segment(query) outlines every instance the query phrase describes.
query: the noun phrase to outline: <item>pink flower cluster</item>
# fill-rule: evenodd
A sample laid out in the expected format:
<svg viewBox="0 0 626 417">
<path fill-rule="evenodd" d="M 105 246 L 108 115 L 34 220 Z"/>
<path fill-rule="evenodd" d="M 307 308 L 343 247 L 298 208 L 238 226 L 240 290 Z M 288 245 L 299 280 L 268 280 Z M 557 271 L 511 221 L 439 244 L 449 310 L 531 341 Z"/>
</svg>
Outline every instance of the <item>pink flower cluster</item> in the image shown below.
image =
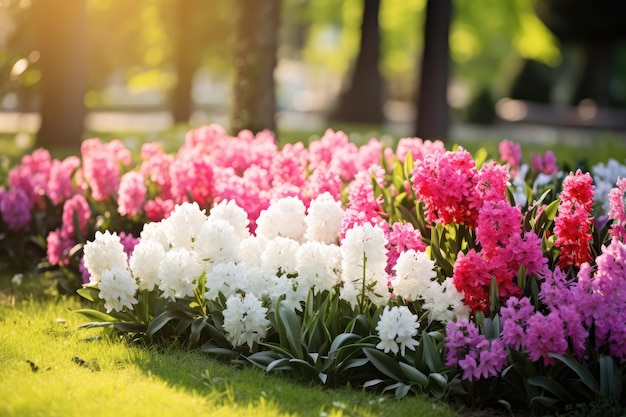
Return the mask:
<svg viewBox="0 0 626 417">
<path fill-rule="evenodd" d="M 493 163 L 485 163 L 477 173 L 475 180 L 475 197 L 479 202 L 475 223 L 476 241 L 479 245 L 477 249 L 471 249 L 466 253 L 459 253 L 454 265 L 453 282 L 457 289 L 465 295 L 466 304 L 474 311 L 488 312 L 489 306 L 489 296 L 493 278 L 497 284 L 500 301 L 504 301 L 513 296 L 521 296 L 522 289 L 516 284 L 515 279 L 521 266 L 526 266 L 526 274 L 536 274 L 543 269 L 547 260 L 543 255 L 540 238 L 533 232 L 524 232 L 522 225 L 523 217 L 520 206 L 511 206 L 507 198 L 506 189 L 509 177 L 507 168 Z"/>
<path fill-rule="evenodd" d="M 583 173 L 579 169 L 575 174 L 571 173 L 564 179 L 558 210 L 558 214 L 554 220 L 554 233 L 556 237 L 555 245 L 560 249 L 558 264 L 562 269 L 571 266 L 580 267 L 583 263 L 592 261 L 589 245 L 592 239 L 591 228 L 593 221 L 592 211 L 594 191 L 593 180 L 589 173 Z"/>
<path fill-rule="evenodd" d="M 501 340 L 497 339 L 489 341 L 485 336 L 480 334 L 474 323 L 464 318 L 455 322 L 451 320 L 446 327 L 446 338 L 445 345 L 448 351 L 446 357 L 445 364 L 448 366 L 459 366 L 463 372 L 463 379 L 471 381 L 476 381 L 482 378 L 487 378 L 500 375 L 507 363 L 508 354 Z"/>
<path fill-rule="evenodd" d="M 611 189 L 608 196 L 610 204 L 610 208 L 607 216 L 614 221 L 613 222 L 610 232 L 611 236 L 619 239 L 623 242 L 626 242 L 626 178 L 618 178 L 615 188 Z"/>
<path fill-rule="evenodd" d="M 456 152 L 436 152 L 425 156 L 423 160 L 417 162 L 411 178 L 417 198 L 425 204 L 426 216 L 429 222 L 448 224 L 451 223 L 464 224 L 471 228 L 475 226 L 479 207 L 481 202 L 476 191 L 478 172 L 471 154 L 460 146 Z"/>
</svg>

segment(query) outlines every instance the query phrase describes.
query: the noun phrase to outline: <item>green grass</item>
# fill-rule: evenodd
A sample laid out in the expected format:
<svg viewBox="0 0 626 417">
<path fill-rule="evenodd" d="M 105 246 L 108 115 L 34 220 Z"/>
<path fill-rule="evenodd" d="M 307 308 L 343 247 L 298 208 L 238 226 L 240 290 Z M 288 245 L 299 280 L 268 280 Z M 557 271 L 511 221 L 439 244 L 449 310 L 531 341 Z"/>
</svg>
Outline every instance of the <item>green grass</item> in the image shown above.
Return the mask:
<svg viewBox="0 0 626 417">
<path fill-rule="evenodd" d="M 173 348 L 163 351 L 148 347 L 132 346 L 113 338 L 101 329 L 76 329 L 82 319 L 70 310 L 81 307 L 77 299 L 61 299 L 55 302 L 19 301 L 13 304 L 0 303 L 0 391 L 3 399 L 0 403 L 0 416 L 87 416 L 92 417 L 117 415 L 130 416 L 248 416 L 455 416 L 454 410 L 448 406 L 423 397 L 409 397 L 397 402 L 391 397 L 354 389 L 325 390 L 318 386 L 306 386 L 275 376 L 268 376 L 258 369 L 250 367 L 238 368 L 212 360 L 201 354 Z"/>
</svg>

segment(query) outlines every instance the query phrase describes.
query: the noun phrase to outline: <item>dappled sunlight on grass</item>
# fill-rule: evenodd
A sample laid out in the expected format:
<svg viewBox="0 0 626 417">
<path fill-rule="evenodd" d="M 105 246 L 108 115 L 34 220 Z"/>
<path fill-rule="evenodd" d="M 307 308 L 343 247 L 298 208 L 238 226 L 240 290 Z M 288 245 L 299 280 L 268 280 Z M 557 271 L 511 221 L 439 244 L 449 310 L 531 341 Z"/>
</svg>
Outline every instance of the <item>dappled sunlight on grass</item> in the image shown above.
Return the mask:
<svg viewBox="0 0 626 417">
<path fill-rule="evenodd" d="M 154 347 L 129 346 L 101 329 L 77 329 L 81 319 L 70 310 L 82 307 L 78 300 L 71 298 L 45 304 L 19 300 L 15 306 L 0 304 L 0 389 L 4 394 L 0 409 L 0 415 L 22 415 L 102 416 L 121 415 L 144 416 L 178 415 L 229 416 L 335 416 L 420 415 L 451 416 L 455 413 L 447 406 L 414 397 L 395 402 L 392 397 L 348 389 L 326 390 L 316 386 L 304 386 L 285 379 L 266 376 L 261 370 L 250 367 L 240 368 L 219 363 L 198 353 L 172 348 L 162 351 Z"/>
</svg>

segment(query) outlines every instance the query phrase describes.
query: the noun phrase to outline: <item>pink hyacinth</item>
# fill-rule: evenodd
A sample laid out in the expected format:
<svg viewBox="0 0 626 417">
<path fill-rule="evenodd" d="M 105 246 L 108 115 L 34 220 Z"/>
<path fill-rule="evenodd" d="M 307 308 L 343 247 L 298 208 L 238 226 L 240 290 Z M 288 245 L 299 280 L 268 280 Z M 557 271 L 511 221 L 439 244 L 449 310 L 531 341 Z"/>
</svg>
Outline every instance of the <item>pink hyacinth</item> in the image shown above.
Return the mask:
<svg viewBox="0 0 626 417">
<path fill-rule="evenodd" d="M 178 203 L 193 201 L 197 202 L 201 207 L 206 208 L 210 207 L 215 193 L 214 186 L 213 167 L 208 156 L 191 153 L 180 154 L 172 164 L 170 168 L 170 173 L 172 184 L 173 199 Z"/>
<path fill-rule="evenodd" d="M 149 182 L 156 185 L 158 194 L 161 198 L 167 200 L 173 197 L 171 188 L 172 184 L 170 173 L 170 168 L 175 159 L 173 155 L 165 153 L 159 145 L 152 143 L 147 143 L 142 146 L 141 152 L 142 162 L 139 169 L 140 174 Z"/>
<path fill-rule="evenodd" d="M 153 222 L 158 222 L 168 217 L 174 209 L 176 204 L 173 199 L 164 199 L 158 196 L 153 199 L 145 202 L 144 208 L 145 214 L 148 219 Z"/>
<path fill-rule="evenodd" d="M 562 268 L 573 266 L 579 267 L 585 262 L 591 261 L 591 256 L 589 245 L 592 239 L 591 230 L 593 219 L 591 213 L 593 202 L 594 188 L 592 184 L 593 180 L 589 173 L 582 173 L 579 169 L 575 174 L 571 173 L 563 180 L 563 189 L 560 195 L 560 202 L 558 208 L 558 213 L 554 220 L 554 232 L 556 236 L 555 244 L 560 250 L 558 265 Z"/>
<path fill-rule="evenodd" d="M 373 176 L 381 186 L 384 186 L 384 172 L 380 166 L 372 166 L 369 171 L 362 171 L 358 173 L 354 181 L 350 184 L 350 188 L 348 200 L 348 205 L 343 217 L 339 235 L 341 240 L 344 237 L 347 231 L 355 226 L 368 223 L 385 227 L 386 223 L 381 217 L 382 208 L 381 203 L 382 199 L 375 196 L 372 181 Z"/>
<path fill-rule="evenodd" d="M 143 204 L 145 203 L 147 190 L 146 186 L 144 182 L 144 177 L 139 172 L 131 171 L 126 173 L 122 176 L 118 192 L 117 205 L 118 203 L 118 213 L 123 216 L 134 216 L 140 213 L 143 209 Z"/>
<path fill-rule="evenodd" d="M 0 215 L 3 221 L 8 225 L 9 229 L 18 231 L 27 229 L 31 219 L 31 214 L 32 202 L 24 189 L 20 188 L 13 188 L 8 191 L 0 188 Z"/>
<path fill-rule="evenodd" d="M 585 297 L 579 295 L 581 310 L 585 316 L 587 324 L 595 324 L 595 340 L 598 347 L 607 345 L 611 355 L 619 358 L 622 363 L 626 362 L 626 315 L 626 256 L 626 245 L 618 239 L 613 239 L 610 244 L 602 248 L 602 254 L 596 258 L 596 271 L 588 262 L 582 265 L 578 274 L 579 290 Z"/>
<path fill-rule="evenodd" d="M 107 143 L 103 143 L 98 139 L 87 139 L 81 144 L 82 166 L 81 172 L 85 187 L 89 187 L 93 199 L 97 201 L 103 201 L 112 197 L 117 191 L 120 179 L 121 167 L 129 165 L 131 157 L 130 152 L 125 148 L 121 142 L 117 140 Z"/>
<path fill-rule="evenodd" d="M 612 237 L 619 239 L 623 242 L 626 242 L 626 207 L 625 203 L 626 199 L 626 178 L 617 178 L 616 187 L 611 189 L 608 196 L 610 204 L 610 208 L 608 213 L 608 217 L 613 220 L 610 231 Z"/>
<path fill-rule="evenodd" d="M 48 194 L 48 186 L 52 161 L 49 152 L 44 149 L 37 149 L 30 154 L 22 156 L 21 164 L 11 169 L 8 175 L 8 183 L 12 189 L 20 188 L 25 192 L 32 205 L 31 207 L 44 208 L 44 203 L 43 196 Z"/>
<path fill-rule="evenodd" d="M 78 191 L 73 183 L 73 178 L 76 171 L 80 166 L 80 159 L 75 156 L 70 156 L 61 161 L 53 159 L 50 170 L 50 176 L 48 186 L 48 191 L 51 201 L 56 205 L 60 204 Z"/>
<path fill-rule="evenodd" d="M 476 188 L 482 200 L 497 201 L 508 201 L 506 189 L 509 184 L 510 175 L 505 166 L 497 164 L 497 162 L 490 162 L 484 163 L 478 173 L 476 181 Z"/>
<path fill-rule="evenodd" d="M 476 381 L 482 378 L 488 378 L 492 376 L 498 376 L 504 368 L 507 362 L 507 353 L 502 342 L 498 339 L 491 341 L 487 340 L 484 335 L 479 334 L 474 324 L 466 319 L 462 318 L 456 322 L 450 321 L 446 327 L 446 336 L 445 345 L 448 350 L 445 362 L 446 366 L 459 366 L 463 372 L 463 380 Z"/>
<path fill-rule="evenodd" d="M 549 356 L 550 353 L 565 354 L 568 348 L 567 335 L 565 331 L 563 321 L 556 309 L 547 315 L 537 312 L 528 319 L 528 325 L 526 333 L 526 353 L 533 362 L 543 358 L 544 365 L 551 365 L 555 363 L 555 359 Z"/>
<path fill-rule="evenodd" d="M 454 265 L 452 281 L 458 291 L 464 294 L 465 302 L 473 312 L 480 311 L 487 312 L 489 303 L 489 291 L 491 287 L 492 275 L 487 262 L 482 256 L 472 248 L 467 254 L 459 253 Z"/>
<path fill-rule="evenodd" d="M 481 245 L 485 256 L 491 257 L 499 247 L 506 247 L 512 237 L 521 235 L 523 215 L 519 206 L 512 207 L 507 200 L 497 200 L 495 201 L 486 201 L 480 209 L 477 219 L 476 234 L 476 239 Z"/>
<path fill-rule="evenodd" d="M 81 235 L 85 236 L 88 230 L 88 223 L 92 215 L 89 205 L 85 197 L 81 194 L 76 194 L 72 197 L 64 202 L 63 208 L 61 234 L 62 238 L 76 241 L 77 233 L 75 229 L 75 223 L 79 227 Z"/>
<path fill-rule="evenodd" d="M 481 203 L 476 187 L 478 174 L 471 154 L 460 146 L 456 152 L 434 153 L 426 156 L 423 161 L 416 166 L 412 173 L 412 182 L 415 188 L 416 198 L 425 203 L 427 221 L 447 224 L 451 223 L 464 224 L 471 228 L 475 226 L 479 207 Z"/>
<path fill-rule="evenodd" d="M 530 158 L 531 162 L 531 169 L 536 172 L 539 172 L 546 175 L 552 175 L 556 174 L 559 170 L 556 157 L 552 151 L 546 151 L 543 155 L 539 155 L 531 154 Z"/>
<path fill-rule="evenodd" d="M 418 252 L 422 252 L 426 251 L 426 246 L 423 242 L 421 236 L 421 232 L 410 223 L 395 222 L 390 228 L 387 235 L 388 243 L 388 265 L 387 272 L 391 275 L 394 266 L 401 253 L 412 249 Z"/>
<path fill-rule="evenodd" d="M 46 240 L 46 251 L 48 262 L 52 265 L 65 265 L 69 263 L 69 253 L 72 248 L 77 243 L 73 238 L 64 237 L 61 229 L 57 229 L 48 233 Z"/>
<path fill-rule="evenodd" d="M 414 137 L 412 138 L 403 138 L 399 139 L 396 149 L 396 153 L 395 154 L 399 161 L 404 162 L 409 152 L 411 153 L 414 161 L 418 161 L 423 160 L 425 156 L 437 152 L 443 153 L 446 151 L 444 143 L 438 139 L 434 141 L 421 139 L 421 138 Z"/>
<path fill-rule="evenodd" d="M 516 172 L 519 168 L 521 164 L 522 160 L 522 156 L 521 147 L 518 143 L 508 140 L 504 140 L 499 143 L 498 147 L 500 154 L 500 160 L 509 166 L 512 172 Z"/>
</svg>

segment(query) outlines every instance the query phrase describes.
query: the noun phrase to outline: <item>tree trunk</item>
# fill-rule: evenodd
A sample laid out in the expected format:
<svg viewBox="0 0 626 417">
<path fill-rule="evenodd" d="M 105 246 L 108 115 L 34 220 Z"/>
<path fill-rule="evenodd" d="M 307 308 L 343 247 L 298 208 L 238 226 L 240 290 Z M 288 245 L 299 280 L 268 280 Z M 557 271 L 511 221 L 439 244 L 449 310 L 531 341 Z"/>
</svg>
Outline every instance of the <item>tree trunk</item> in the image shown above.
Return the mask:
<svg viewBox="0 0 626 417">
<path fill-rule="evenodd" d="M 378 19 L 381 0 L 364 0 L 360 46 L 350 85 L 340 96 L 337 108 L 330 116 L 330 120 L 359 123 L 384 123 L 383 100 L 383 80 L 378 67 L 380 55 L 380 29 Z"/>
<path fill-rule="evenodd" d="M 449 123 L 447 96 L 449 57 L 449 28 L 452 11 L 451 0 L 428 0 L 426 8 L 426 16 L 424 32 L 424 48 L 420 72 L 419 92 L 416 96 L 416 105 L 417 115 L 415 127 L 415 135 L 425 139 L 447 139 Z"/>
<path fill-rule="evenodd" d="M 36 143 L 38 147 L 78 150 L 82 141 L 85 114 L 84 97 L 86 85 L 86 13 L 84 0 L 57 0 L 53 1 L 33 1 L 33 10 L 38 29 L 38 46 L 40 54 L 40 64 L 42 75 L 40 86 L 41 100 L 41 125 L 36 138 Z"/>
<path fill-rule="evenodd" d="M 275 84 L 273 75 L 277 60 L 279 17 L 280 19 L 280 0 L 267 0 L 259 1 L 237 0 L 236 36 L 234 52 L 235 78 L 233 105 L 231 120 L 231 130 L 236 133 L 244 129 L 248 129 L 255 133 L 265 129 L 275 131 L 275 117 L 276 107 Z"/>
<path fill-rule="evenodd" d="M 176 17 L 175 22 L 176 37 L 174 43 L 175 67 L 176 65 L 177 82 L 172 94 L 171 103 L 171 110 L 175 123 L 188 123 L 193 110 L 192 105 L 192 99 L 193 77 L 199 65 L 199 56 L 197 48 L 191 47 L 195 41 L 194 33 L 195 27 L 192 27 L 194 22 L 194 13 L 197 13 L 196 1 L 178 1 L 175 6 Z"/>
</svg>

